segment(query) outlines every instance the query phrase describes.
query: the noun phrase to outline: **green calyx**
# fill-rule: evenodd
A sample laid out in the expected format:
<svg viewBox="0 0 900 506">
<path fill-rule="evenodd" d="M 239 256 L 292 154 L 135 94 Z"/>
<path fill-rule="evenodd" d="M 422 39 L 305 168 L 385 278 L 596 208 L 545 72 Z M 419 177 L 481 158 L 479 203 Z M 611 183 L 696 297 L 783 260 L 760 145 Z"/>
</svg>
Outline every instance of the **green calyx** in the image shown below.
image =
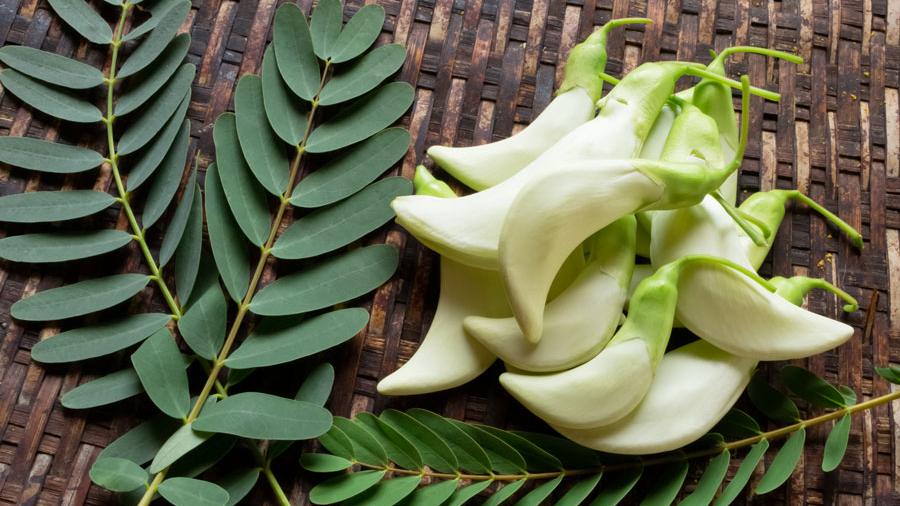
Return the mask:
<svg viewBox="0 0 900 506">
<path fill-rule="evenodd" d="M 778 277 L 771 278 L 769 282 L 776 287 L 776 293 L 792 303 L 798 306 L 802 305 L 804 299 L 808 292 L 814 289 L 822 289 L 831 292 L 847 303 L 843 307 L 844 312 L 853 312 L 859 309 L 858 303 L 856 299 L 844 291 L 823 279 L 803 276 L 795 276 L 790 278 Z"/>
<path fill-rule="evenodd" d="M 416 195 L 421 195 L 432 196 L 442 198 L 455 198 L 456 195 L 446 182 L 436 178 L 433 175 L 424 165 L 417 165 L 413 181 Z"/>
<path fill-rule="evenodd" d="M 603 81 L 600 76 L 605 69 L 608 56 L 606 46 L 609 34 L 612 28 L 629 24 L 643 24 L 652 23 L 652 20 L 645 18 L 623 18 L 609 21 L 601 28 L 592 33 L 586 40 L 573 47 L 566 62 L 563 81 L 557 93 L 563 93 L 577 87 L 582 87 L 588 92 L 594 101 L 599 100 L 602 94 Z"/>
</svg>

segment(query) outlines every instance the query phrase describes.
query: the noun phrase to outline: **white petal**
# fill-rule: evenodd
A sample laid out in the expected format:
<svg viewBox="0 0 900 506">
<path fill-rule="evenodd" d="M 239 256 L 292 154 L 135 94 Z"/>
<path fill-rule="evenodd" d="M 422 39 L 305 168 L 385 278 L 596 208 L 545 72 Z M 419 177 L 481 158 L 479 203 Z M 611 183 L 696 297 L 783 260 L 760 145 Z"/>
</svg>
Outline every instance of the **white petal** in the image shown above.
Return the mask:
<svg viewBox="0 0 900 506">
<path fill-rule="evenodd" d="M 655 121 L 647 138 L 644 143 L 639 158 L 653 160 L 658 160 L 662 154 L 668 134 L 674 122 L 676 115 L 670 106 L 666 105 L 661 110 Z"/>
<path fill-rule="evenodd" d="M 500 375 L 500 382 L 515 398 L 536 415 L 554 426 L 574 428 L 588 428 L 612 423 L 627 415 L 642 399 L 650 386 L 653 375 L 650 353 L 642 339 L 633 339 L 609 346 L 588 362 L 563 372 L 543 375 L 520 374 L 508 372 Z"/>
<path fill-rule="evenodd" d="M 704 341 L 697 341 L 666 354 L 661 362 L 646 397 L 629 415 L 613 424 L 597 428 L 577 430 L 554 426 L 560 433 L 581 445 L 601 451 L 622 454 L 649 454 L 673 450 L 695 441 L 709 431 L 727 412 L 737 400 L 749 382 L 756 365 L 755 360 L 729 354 Z"/>
</svg>

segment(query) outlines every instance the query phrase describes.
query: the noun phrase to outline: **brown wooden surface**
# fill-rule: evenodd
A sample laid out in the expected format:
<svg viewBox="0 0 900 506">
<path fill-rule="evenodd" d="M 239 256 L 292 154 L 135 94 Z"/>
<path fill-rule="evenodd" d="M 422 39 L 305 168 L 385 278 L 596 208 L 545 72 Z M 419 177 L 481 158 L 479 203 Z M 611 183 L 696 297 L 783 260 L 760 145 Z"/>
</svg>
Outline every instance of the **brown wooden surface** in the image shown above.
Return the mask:
<svg viewBox="0 0 900 506">
<path fill-rule="evenodd" d="M 862 230 L 867 244 L 862 256 L 820 219 L 800 210 L 788 215 L 764 272 L 774 274 L 807 273 L 828 278 L 859 298 L 863 310 L 844 319 L 859 329 L 850 344 L 802 362 L 829 379 L 850 385 L 864 397 L 887 393 L 889 384 L 873 377 L 873 366 L 900 359 L 900 0 L 785 0 L 781 1 L 649 0 L 386 0 L 387 21 L 382 39 L 407 45 L 409 57 L 401 76 L 417 87 L 416 102 L 406 120 L 415 141 L 398 172 L 410 177 L 425 148 L 433 143 L 472 144 L 502 138 L 521 128 L 547 105 L 561 76 L 560 64 L 573 44 L 611 17 L 650 16 L 656 24 L 617 31 L 611 40 L 608 71 L 616 76 L 645 60 L 674 58 L 708 62 L 708 50 L 735 44 L 751 44 L 798 52 L 808 62 L 801 66 L 776 63 L 761 56 L 738 56 L 728 64 L 729 74 L 749 73 L 753 83 L 781 92 L 781 104 L 753 101 L 750 142 L 740 179 L 743 190 L 799 187 Z M 134 249 L 106 256 L 102 262 L 76 262 L 50 268 L 0 263 L 0 321 L 5 332 L 0 349 L 0 504 L 111 504 L 112 495 L 90 484 L 86 471 L 101 448 L 152 410 L 144 398 L 89 412 L 68 411 L 58 404 L 60 394 L 110 368 L 103 360 L 70 367 L 44 367 L 29 360 L 32 344 L 60 330 L 10 320 L 9 305 L 25 295 L 93 274 L 142 270 L 140 257 Z M 399 275 L 375 294 L 369 331 L 332 356 L 338 367 L 338 382 L 330 406 L 338 414 L 395 407 L 424 406 L 451 416 L 506 426 L 536 423 L 496 385 L 496 368 L 471 384 L 444 394 L 392 400 L 375 394 L 375 383 L 412 354 L 434 311 L 437 285 L 436 258 L 394 226 L 385 237 L 403 250 Z M 278 0 L 196 0 L 185 28 L 194 36 L 189 58 L 199 69 L 190 110 L 194 148 L 202 152 L 204 167 L 212 157 L 211 120 L 229 108 L 236 77 L 258 70 Z M 762 504 L 900 504 L 900 406 L 882 407 L 854 418 L 849 454 L 839 470 L 824 476 L 819 467 L 826 430 L 812 429 L 804 461 L 785 488 L 752 502 Z M 39 0 L 0 0 L 0 43 L 29 45 L 84 59 L 100 67 L 106 54 L 84 44 Z M 60 126 L 3 93 L 0 105 L 0 133 L 50 138 L 97 134 Z M 109 171 L 79 176 L 40 176 L 0 166 L 0 194 L 61 187 L 109 188 Z M 299 503 L 306 488 L 293 451 L 281 460 L 276 471 Z M 817 293 L 809 297 L 811 309 L 841 318 L 834 298 Z M 124 228 L 123 218 L 113 209 L 94 222 Z M 269 502 L 268 491 L 260 485 L 248 501 L 254 505 Z M 148 289 L 134 304 L 159 305 L 156 294 Z M 278 380 L 303 377 L 302 367 L 285 368 Z M 5 225 L 0 236 L 35 228 Z M 865 314 L 873 302 L 871 332 L 864 332 Z M 358 9 L 360 0 L 348 0 L 347 13 Z"/>
</svg>

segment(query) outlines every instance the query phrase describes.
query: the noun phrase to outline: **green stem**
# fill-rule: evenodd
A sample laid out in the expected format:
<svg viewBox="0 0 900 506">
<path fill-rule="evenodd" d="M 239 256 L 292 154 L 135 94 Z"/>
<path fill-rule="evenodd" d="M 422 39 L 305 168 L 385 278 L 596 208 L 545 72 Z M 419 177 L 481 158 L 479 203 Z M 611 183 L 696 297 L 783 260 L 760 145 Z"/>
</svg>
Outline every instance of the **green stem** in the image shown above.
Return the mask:
<svg viewBox="0 0 900 506">
<path fill-rule="evenodd" d="M 862 250 L 864 245 L 862 235 L 850 225 L 833 213 L 821 205 L 798 190 L 791 190 L 789 193 L 791 197 L 803 203 L 823 216 L 850 238 L 851 242 L 859 249 Z"/>
<path fill-rule="evenodd" d="M 673 263 L 678 264 L 677 268 L 679 270 L 688 264 L 696 263 L 716 265 L 721 265 L 737 271 L 753 280 L 769 291 L 774 293 L 778 288 L 756 272 L 732 261 L 724 258 L 705 255 L 688 255 L 678 259 Z"/>
<path fill-rule="evenodd" d="M 742 86 L 740 82 L 710 72 L 704 69 L 690 67 L 689 74 L 711 79 L 732 88 L 741 89 Z M 749 86 L 748 90 L 751 95 L 756 95 L 771 101 L 780 102 L 780 96 L 778 93 L 763 89 L 753 86 Z M 619 79 L 605 72 L 599 72 L 600 79 L 614 86 L 620 83 Z"/>
<path fill-rule="evenodd" d="M 753 242 L 757 246 L 767 246 L 766 235 L 767 226 L 763 231 L 764 225 L 758 220 L 750 220 L 749 215 L 742 213 L 729 201 L 723 197 L 719 191 L 710 193 L 714 198 L 732 219 Z"/>
<path fill-rule="evenodd" d="M 714 60 L 718 60 L 717 63 L 721 63 L 727 58 L 733 54 L 740 53 L 751 53 L 763 55 L 780 59 L 796 64 L 802 64 L 804 61 L 802 57 L 794 54 L 782 51 L 766 48 L 751 46 L 733 46 L 725 49 L 717 55 L 713 54 Z"/>
<path fill-rule="evenodd" d="M 291 506 L 290 501 L 271 469 L 271 462 L 265 456 L 257 445 L 251 442 L 247 442 L 247 446 L 256 461 L 260 467 L 260 471 L 265 477 L 278 501 L 281 506 Z"/>
</svg>

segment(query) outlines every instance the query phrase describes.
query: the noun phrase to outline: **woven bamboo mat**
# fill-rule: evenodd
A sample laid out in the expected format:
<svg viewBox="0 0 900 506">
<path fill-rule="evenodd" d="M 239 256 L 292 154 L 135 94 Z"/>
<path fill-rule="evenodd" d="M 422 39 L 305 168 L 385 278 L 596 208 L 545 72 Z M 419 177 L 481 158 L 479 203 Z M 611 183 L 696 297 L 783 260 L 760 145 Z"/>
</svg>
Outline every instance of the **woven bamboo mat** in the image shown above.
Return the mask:
<svg viewBox="0 0 900 506">
<path fill-rule="evenodd" d="M 471 144 L 502 138 L 520 129 L 547 105 L 561 76 L 560 63 L 574 43 L 611 17 L 648 16 L 657 23 L 617 32 L 610 42 L 609 73 L 618 75 L 645 60 L 674 59 L 709 61 L 708 50 L 743 43 L 799 52 L 808 63 L 798 66 L 774 63 L 761 56 L 737 56 L 727 65 L 731 76 L 749 72 L 753 83 L 781 92 L 780 105 L 753 99 L 750 140 L 740 182 L 744 191 L 798 186 L 864 232 L 867 247 L 861 255 L 817 218 L 801 210 L 786 218 L 764 273 L 822 275 L 859 298 L 863 310 L 845 319 L 859 329 L 851 343 L 802 363 L 831 380 L 849 385 L 865 397 L 887 393 L 887 383 L 873 380 L 873 366 L 900 359 L 900 0 L 647 0 L 383 0 L 388 15 L 383 39 L 407 45 L 409 57 L 401 76 L 418 87 L 416 101 L 406 120 L 415 141 L 398 172 L 410 177 L 426 146 L 436 143 Z M 96 272 L 141 270 L 138 252 L 128 250 L 97 265 L 85 261 L 48 269 L 0 263 L 0 321 L 4 334 L 0 347 L 0 504 L 113 504 L 112 495 L 90 484 L 87 469 L 102 447 L 151 411 L 144 398 L 89 412 L 65 411 L 57 400 L 62 393 L 105 371 L 100 364 L 47 368 L 30 361 L 30 347 L 59 329 L 15 322 L 9 316 L 9 305 L 24 296 Z M 400 273 L 374 296 L 368 332 L 331 356 L 340 371 L 331 407 L 338 414 L 419 405 L 456 417 L 506 426 L 533 425 L 535 420 L 496 386 L 496 368 L 469 385 L 444 394 L 392 400 L 375 394 L 375 382 L 410 357 L 433 314 L 437 295 L 437 258 L 394 226 L 385 239 L 403 250 Z M 237 76 L 258 71 L 278 0 L 196 0 L 186 26 L 193 38 L 189 59 L 199 67 L 191 108 L 193 150 L 200 150 L 204 167 L 212 157 L 211 121 L 228 108 Z M 855 416 L 848 455 L 840 470 L 824 476 L 819 468 L 825 434 L 820 428 L 810 433 L 806 458 L 785 488 L 753 502 L 757 504 L 900 504 L 900 404 Z M 105 55 L 74 37 L 40 0 L 0 0 L 0 44 L 24 44 L 104 64 Z M 75 135 L 4 94 L 0 103 L 0 133 L 51 138 Z M 107 188 L 110 174 L 101 171 L 99 178 L 39 176 L 0 166 L 0 195 L 61 186 Z M 277 470 L 298 505 L 307 487 L 294 458 L 285 457 Z M 808 303 L 814 311 L 837 317 L 840 307 L 831 297 L 813 293 Z M 98 220 L 124 229 L 124 219 L 113 211 Z M 267 504 L 267 490 L 258 486 L 248 503 Z M 136 304 L 158 305 L 149 290 Z M 6 225 L 0 235 L 20 233 L 25 229 Z M 347 0 L 349 13 L 359 8 L 360 0 Z M 296 368 L 285 368 L 285 374 L 303 376 Z M 306 10 L 312 0 L 299 1 Z"/>
</svg>

